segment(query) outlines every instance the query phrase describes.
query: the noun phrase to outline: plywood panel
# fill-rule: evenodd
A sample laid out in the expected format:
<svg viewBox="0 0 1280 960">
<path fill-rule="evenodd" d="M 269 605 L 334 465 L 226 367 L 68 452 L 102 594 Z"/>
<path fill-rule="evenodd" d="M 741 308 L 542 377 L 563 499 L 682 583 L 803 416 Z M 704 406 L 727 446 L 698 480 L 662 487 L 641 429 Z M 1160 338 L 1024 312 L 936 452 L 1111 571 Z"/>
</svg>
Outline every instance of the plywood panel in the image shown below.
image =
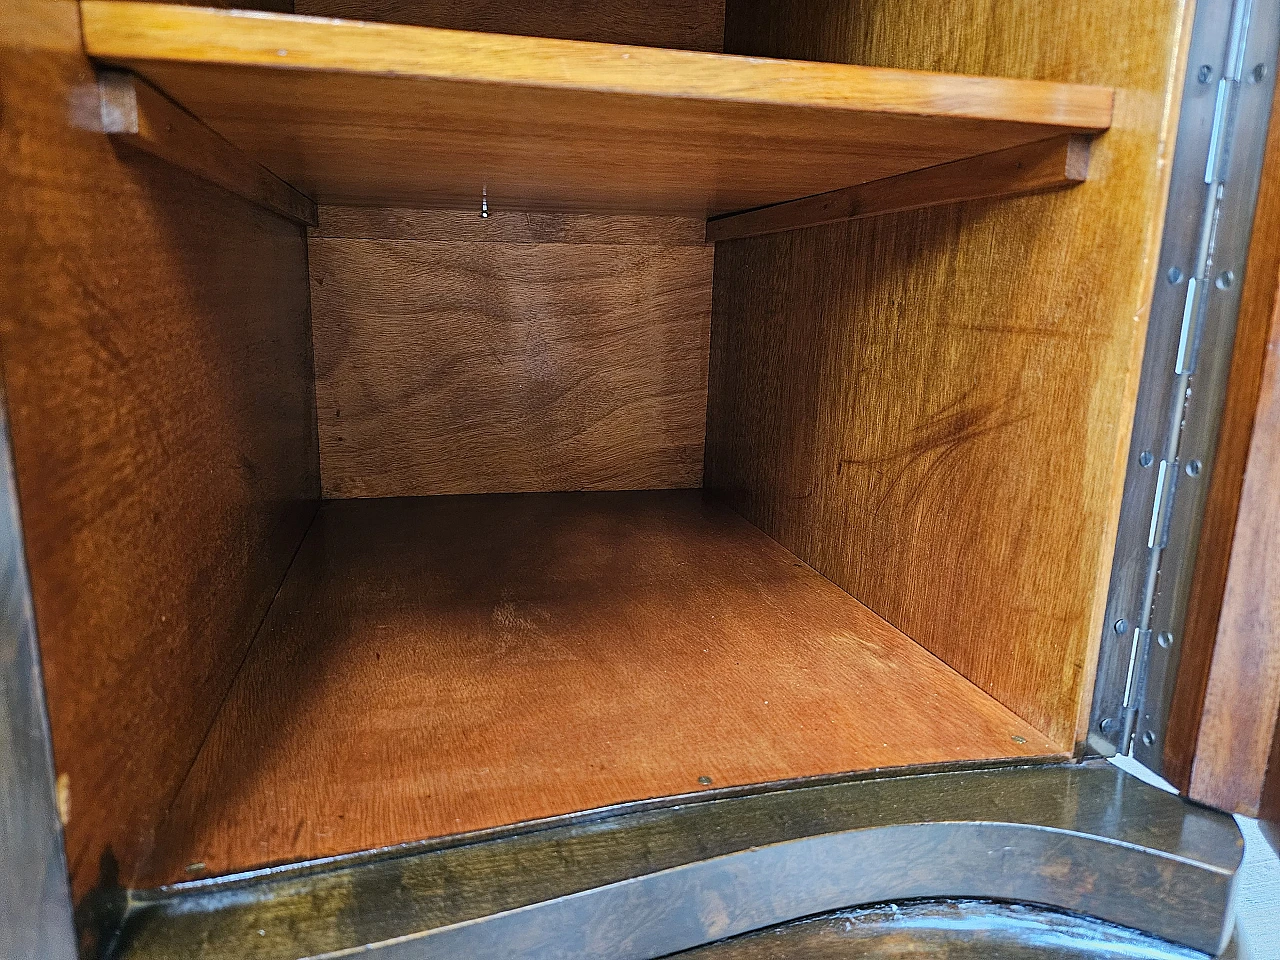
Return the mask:
<svg viewBox="0 0 1280 960">
<path fill-rule="evenodd" d="M 558 490 L 693 487 L 701 485 L 711 300 L 712 249 L 705 246 L 491 242 L 452 242 L 314 238 L 310 241 L 318 411 L 324 492 L 328 498 Z"/>
<path fill-rule="evenodd" d="M 476 208 L 483 188 L 499 209 L 665 212 L 699 217 L 787 200 L 1067 133 L 1098 131 L 1110 124 L 1112 99 L 1109 89 L 817 63 L 782 62 L 703 53 L 269 15 L 249 17 L 187 7 L 88 0 L 82 4 L 88 50 L 102 61 L 134 70 L 284 180 L 323 203 Z"/>
<path fill-rule="evenodd" d="M 151 883 L 273 862 L 311 858 L 519 822 L 626 801 L 818 774 L 954 760 L 1041 755 L 1054 751 L 1049 741 L 728 509 L 694 491 L 431 498 L 328 502 L 313 527 L 176 805 Z"/>
<path fill-rule="evenodd" d="M 743 0 L 728 5 L 726 50 L 757 55 L 830 58 L 871 64 L 1115 85 L 1116 124 L 1094 143 L 1089 182 L 1057 193 L 944 208 L 717 244 L 706 483 L 724 490 L 750 520 L 1065 747 L 1082 738 L 1095 662 L 1165 193 L 1184 5 L 1134 0 L 1102 7 L 1076 2 L 965 0 L 938 17 L 935 4 L 915 0 L 791 5 Z M 1117 23 L 1125 24 L 1125 44 L 1114 43 Z"/>
<path fill-rule="evenodd" d="M 154 830 L 181 782 L 309 520 L 318 491 L 303 234 L 292 224 L 144 154 L 118 155 L 105 135 L 84 129 L 86 118 L 73 112 L 80 91 L 93 96 L 93 72 L 82 54 L 76 4 L 59 0 L 19 0 L 0 5 L 0 66 L 6 91 L 0 160 L 6 183 L 0 194 L 0 341 L 18 488 L 57 765 L 70 797 L 66 843 L 77 899 L 95 886 L 107 907 L 151 848 Z"/>
<path fill-rule="evenodd" d="M 527 36 L 638 45 L 715 52 L 721 51 L 724 20 L 724 0 L 526 0 L 515 4 L 501 0 L 296 0 L 293 11 L 299 14 Z"/>
</svg>

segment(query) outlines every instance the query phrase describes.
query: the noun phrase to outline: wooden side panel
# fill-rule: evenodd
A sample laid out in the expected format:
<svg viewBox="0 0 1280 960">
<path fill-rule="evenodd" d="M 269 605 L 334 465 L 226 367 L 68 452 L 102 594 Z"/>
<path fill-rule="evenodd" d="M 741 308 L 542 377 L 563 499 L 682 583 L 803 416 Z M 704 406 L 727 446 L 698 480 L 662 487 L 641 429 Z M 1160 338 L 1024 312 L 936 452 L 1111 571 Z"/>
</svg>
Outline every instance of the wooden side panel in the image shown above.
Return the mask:
<svg viewBox="0 0 1280 960">
<path fill-rule="evenodd" d="M 69 800 L 66 840 L 76 896 L 132 882 L 151 849 L 154 833 L 194 756 L 313 513 L 318 487 L 304 241 L 301 228 L 138 151 L 117 152 L 79 108 L 96 100 L 93 72 L 82 54 L 77 6 L 68 0 L 17 0 L 0 5 L 4 122 L 0 132 L 0 252 L 5 280 L 0 286 L 0 341 L 28 562 L 46 682 L 56 764 Z"/>
<path fill-rule="evenodd" d="M 273 862 L 314 858 L 522 822 L 619 803 L 813 775 L 930 763 L 1053 754 L 1051 742 L 702 490 L 332 501 L 324 504 L 174 808 L 150 882 L 161 883 Z"/>
<path fill-rule="evenodd" d="M 1183 5 L 1133 0 L 1101 7 L 1072 0 L 962 0 L 941 15 L 929 0 L 784 4 L 739 0 L 728 5 L 725 48 L 731 52 L 1114 85 L 1117 89 L 1114 128 L 1095 141 L 1089 182 L 1058 193 L 970 203 L 717 245 L 706 482 L 727 492 L 749 519 L 1065 747 L 1082 738 L 1096 655 L 1163 207 L 1184 14 Z"/>
<path fill-rule="evenodd" d="M 528 36 L 641 45 L 713 52 L 722 51 L 725 0 L 523 0 L 513 3 L 502 0 L 294 0 L 294 10 L 300 14 Z"/>
<path fill-rule="evenodd" d="M 1254 435 L 1256 430 L 1266 430 L 1277 398 L 1263 389 L 1276 390 L 1275 372 L 1267 366 L 1280 343 L 1280 122 L 1274 118 L 1269 130 L 1238 317 L 1231 367 L 1189 599 L 1177 680 L 1166 735 L 1163 775 L 1185 792 L 1193 788 L 1192 771 L 1202 733 L 1202 717 L 1220 632 L 1225 636 L 1221 657 L 1246 656 L 1256 665 L 1279 628 L 1273 612 L 1280 590 L 1266 598 L 1265 557 L 1256 552 L 1260 540 L 1242 544 L 1238 562 L 1233 550 L 1237 531 L 1265 527 L 1265 503 L 1257 498 L 1267 489 L 1250 479 L 1252 501 L 1242 501 L 1248 468 L 1263 484 L 1280 473 L 1280 461 L 1268 461 L 1267 438 Z M 1255 815 L 1267 768 L 1258 744 L 1273 737 L 1257 701 L 1224 689 L 1220 676 L 1215 689 L 1230 699 L 1215 704 L 1210 712 L 1218 729 L 1203 729 L 1206 749 L 1229 743 L 1224 756 L 1197 764 L 1196 797 L 1230 808 L 1230 799 L 1244 804 L 1232 808 Z M 1247 730 L 1251 744 L 1238 752 L 1232 745 L 1235 726 Z M 1252 622 L 1242 617 L 1241 601 L 1255 603 L 1260 619 Z M 1223 608 L 1230 578 L 1238 581 L 1232 609 Z M 1271 117 L 1280 118 L 1280 90 Z"/>
<path fill-rule="evenodd" d="M 711 302 L 712 250 L 709 246 L 525 242 L 500 238 L 521 235 L 522 219 L 512 227 L 505 221 L 493 225 L 494 242 L 312 237 L 310 242 L 318 409 L 323 483 L 326 497 L 369 497 L 464 493 L 695 487 L 701 485 Z M 463 229 L 479 216 L 453 214 Z"/>
</svg>

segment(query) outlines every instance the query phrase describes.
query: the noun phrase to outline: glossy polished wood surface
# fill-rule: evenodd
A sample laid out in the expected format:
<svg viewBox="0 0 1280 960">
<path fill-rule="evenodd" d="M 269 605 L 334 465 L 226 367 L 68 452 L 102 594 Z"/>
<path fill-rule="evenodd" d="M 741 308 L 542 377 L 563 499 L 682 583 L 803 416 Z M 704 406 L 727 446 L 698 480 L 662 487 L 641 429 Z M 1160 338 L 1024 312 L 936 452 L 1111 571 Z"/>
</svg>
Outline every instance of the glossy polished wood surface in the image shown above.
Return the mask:
<svg viewBox="0 0 1280 960">
<path fill-rule="evenodd" d="M 322 202 L 475 208 L 483 187 L 498 208 L 665 212 L 702 216 L 788 200 L 1070 132 L 1102 130 L 1111 122 L 1112 91 L 1102 88 L 817 63 L 783 62 L 703 53 L 272 15 L 243 16 L 188 7 L 87 0 L 82 5 L 88 51 L 104 62 L 133 69 L 283 179 Z"/>
<path fill-rule="evenodd" d="M 311 237 L 310 248 L 313 332 L 323 488 L 326 497 L 373 497 L 471 493 L 698 487 L 702 480 L 713 249 L 709 246 L 507 241 L 503 236 L 523 236 L 529 221 L 514 215 L 492 225 L 474 214 L 453 214 L 456 236 L 492 234 L 493 240 L 452 241 Z M 551 234 L 575 234 L 573 224 Z"/>
<path fill-rule="evenodd" d="M 1089 181 L 1067 190 L 915 212 L 717 244 L 706 483 L 726 491 L 743 515 L 1067 749 L 1083 738 L 1096 661 L 1169 167 L 1185 8 L 1152 0 L 1128 0 L 1102 8 L 1075 0 L 961 0 L 940 16 L 931 0 L 796 3 L 742 1 L 729 4 L 725 49 L 751 55 L 806 57 L 1116 86 L 1116 126 L 1093 143 Z"/>
<path fill-rule="evenodd" d="M 57 769 L 69 799 L 65 838 L 76 898 L 99 884 L 108 897 L 129 883 L 197 750 L 310 519 L 319 489 L 307 324 L 306 245 L 299 227 L 143 153 L 122 154 L 74 107 L 96 108 L 95 77 L 81 50 L 77 6 L 64 0 L 19 0 L 0 5 L 4 121 L 0 128 L 0 255 L 6 280 L 0 286 L 0 344 L 19 497 Z"/>
<path fill-rule="evenodd" d="M 625 801 L 827 773 L 966 759 L 1046 755 L 1055 751 L 1049 741 L 732 512 L 694 491 L 427 498 L 326 502 L 310 532 L 173 810 L 147 882 L 158 883 L 274 862 L 325 856 L 541 818 Z"/>
<path fill-rule="evenodd" d="M 293 11 L 297 14 L 537 37 L 718 52 L 722 51 L 725 0 L 533 0 L 512 3 L 501 0 L 296 0 Z"/>
</svg>

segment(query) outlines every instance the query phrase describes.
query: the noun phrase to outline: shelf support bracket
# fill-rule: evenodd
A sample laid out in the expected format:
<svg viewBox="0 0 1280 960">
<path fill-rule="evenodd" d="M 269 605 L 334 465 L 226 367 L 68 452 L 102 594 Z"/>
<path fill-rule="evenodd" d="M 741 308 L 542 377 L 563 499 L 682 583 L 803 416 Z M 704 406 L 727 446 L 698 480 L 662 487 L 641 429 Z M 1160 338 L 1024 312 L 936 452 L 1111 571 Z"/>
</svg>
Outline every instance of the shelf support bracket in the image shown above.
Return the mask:
<svg viewBox="0 0 1280 960">
<path fill-rule="evenodd" d="M 184 169 L 253 203 L 296 222 L 313 227 L 318 223 L 315 203 L 308 197 L 244 154 L 237 148 L 136 75 L 126 71 L 99 70 L 97 81 L 102 128 L 114 141 L 127 144 Z"/>
<path fill-rule="evenodd" d="M 1073 185 L 1086 179 L 1091 136 L 1072 134 L 972 157 L 816 195 L 710 219 L 707 224 L 707 241 L 728 240 L 972 200 L 1037 192 Z"/>
</svg>

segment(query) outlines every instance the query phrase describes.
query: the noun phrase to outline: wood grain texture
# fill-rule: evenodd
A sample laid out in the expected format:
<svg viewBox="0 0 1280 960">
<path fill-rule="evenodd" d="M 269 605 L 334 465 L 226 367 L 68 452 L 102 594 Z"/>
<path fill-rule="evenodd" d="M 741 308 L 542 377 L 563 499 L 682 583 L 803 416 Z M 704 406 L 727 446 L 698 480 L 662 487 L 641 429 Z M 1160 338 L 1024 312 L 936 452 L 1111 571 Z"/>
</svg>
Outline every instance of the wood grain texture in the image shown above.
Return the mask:
<svg viewBox="0 0 1280 960">
<path fill-rule="evenodd" d="M 82 54 L 76 4 L 62 0 L 18 0 L 0 5 L 0 65 L 5 91 L 0 157 L 6 187 L 0 191 L 0 344 L 25 542 L 58 772 L 69 785 L 68 857 L 77 899 L 97 884 L 129 883 L 152 844 L 153 830 L 179 786 L 311 516 L 318 485 L 309 346 L 304 239 L 298 227 L 145 154 L 118 156 L 107 136 L 85 130 L 98 101 L 93 70 Z"/>
<path fill-rule="evenodd" d="M 1265 429 L 1266 407 L 1272 400 L 1262 394 L 1266 364 L 1280 337 L 1276 311 L 1280 306 L 1280 125 L 1278 121 L 1269 128 L 1237 321 L 1232 359 L 1188 604 L 1176 685 L 1170 707 L 1164 754 L 1164 777 L 1184 791 L 1192 790 L 1192 770 L 1201 733 L 1201 721 L 1220 630 L 1236 631 L 1221 655 L 1258 657 L 1263 634 L 1254 632 L 1254 644 L 1245 642 L 1237 611 L 1225 620 L 1223 604 L 1230 578 L 1240 577 L 1247 590 L 1265 590 L 1267 581 L 1258 579 L 1258 560 L 1243 552 L 1238 571 L 1232 567 L 1236 530 L 1255 526 L 1260 518 L 1246 514 L 1242 498 L 1259 412 Z M 1247 755 L 1228 753 L 1215 773 L 1206 764 L 1202 769 L 1201 795 L 1226 797 L 1237 788 L 1250 799 L 1236 812 L 1255 812 L 1265 775 L 1276 766 L 1243 768 Z M 1240 723 L 1256 741 L 1262 734 L 1256 727 L 1266 719 L 1258 714 L 1259 704 L 1232 694 L 1228 701 L 1215 704 L 1216 722 L 1226 727 L 1209 734 L 1207 743 L 1233 739 L 1230 727 Z M 1262 477 L 1277 467 L 1259 460 Z M 1273 103 L 1272 117 L 1280 117 L 1279 103 Z M 1221 775 L 1237 785 L 1213 782 Z M 1243 629 L 1262 630 L 1262 622 Z M 1246 510 L 1257 511 L 1256 500 Z"/>
<path fill-rule="evenodd" d="M 702 217 L 796 198 L 1066 133 L 1097 131 L 1111 123 L 1112 93 L 1104 88 L 881 69 L 843 64 L 785 62 L 702 53 L 271 15 L 248 17 L 186 7 L 87 0 L 82 4 L 88 49 L 94 57 L 139 73 L 270 170 L 320 202 L 476 209 L 483 187 L 498 208 L 606 212 L 663 212 Z"/>
<path fill-rule="evenodd" d="M 694 491 L 429 498 L 328 502 L 323 506 L 177 802 L 149 882 L 157 883 L 278 861 L 304 859 L 453 834 L 633 800 L 809 775 L 952 760 L 1043 755 L 1054 751 L 1049 741 L 731 511 Z"/>
<path fill-rule="evenodd" d="M 494 33 L 717 52 L 722 50 L 725 0 L 522 0 L 518 4 L 494 0 L 297 0 L 294 11 L 299 14 Z"/>
<path fill-rule="evenodd" d="M 728 240 L 912 210 L 956 202 L 1030 193 L 1073 185 L 1087 178 L 1089 139 L 1081 136 L 1068 136 L 986 154 L 767 207 L 712 219 L 707 223 L 706 236 L 709 241 Z"/>
<path fill-rule="evenodd" d="M 1280 574 L 1276 568 L 1276 546 L 1280 541 L 1280 339 L 1280 205 L 1275 180 L 1280 142 L 1273 128 L 1270 138 L 1248 262 L 1222 429 L 1206 513 L 1206 532 L 1202 534 L 1192 598 L 1195 605 L 1195 645 L 1185 668 L 1180 668 L 1173 713 L 1189 728 L 1188 713 L 1197 720 L 1188 794 L 1203 803 L 1252 816 L 1280 817 L 1280 597 Z M 1217 618 L 1212 617 L 1215 588 L 1221 590 Z M 1200 717 L 1195 718 L 1192 699 L 1201 693 Z M 1205 645 L 1205 634 L 1213 627 L 1211 645 Z M 1187 639 L 1191 641 L 1192 618 L 1189 612 Z"/>
<path fill-rule="evenodd" d="M 711 304 L 711 247 L 483 242 L 446 243 L 312 238 L 310 248 L 317 397 L 323 486 L 326 497 L 408 496 L 429 494 L 694 487 L 701 485 Z"/>
<path fill-rule="evenodd" d="M 940 208 L 717 244 L 706 476 L 746 517 L 1064 747 L 1082 739 L 1087 717 L 1166 192 L 1185 10 L 1182 5 L 1133 0 L 1102 9 L 1077 2 L 963 0 L 941 17 L 932 3 L 897 0 L 797 5 L 743 1 L 729 5 L 725 49 L 753 55 L 794 56 L 1116 86 L 1116 124 L 1093 145 L 1090 179 L 1072 190 Z M 1115 23 L 1126 23 L 1126 45 L 1114 44 Z"/>
<path fill-rule="evenodd" d="M 115 141 L 147 152 L 282 216 L 306 225 L 317 223 L 315 204 L 308 198 L 252 160 L 141 79 L 125 71 L 100 71 L 98 82 L 103 129 Z"/>
<path fill-rule="evenodd" d="M 478 206 L 471 211 L 400 208 L 325 206 L 318 209 L 319 223 L 311 233 L 311 237 L 451 242 L 568 243 L 682 246 L 704 246 L 707 224 L 700 218 L 581 214 L 558 214 L 490 209 L 488 218 L 481 218 Z"/>
</svg>

